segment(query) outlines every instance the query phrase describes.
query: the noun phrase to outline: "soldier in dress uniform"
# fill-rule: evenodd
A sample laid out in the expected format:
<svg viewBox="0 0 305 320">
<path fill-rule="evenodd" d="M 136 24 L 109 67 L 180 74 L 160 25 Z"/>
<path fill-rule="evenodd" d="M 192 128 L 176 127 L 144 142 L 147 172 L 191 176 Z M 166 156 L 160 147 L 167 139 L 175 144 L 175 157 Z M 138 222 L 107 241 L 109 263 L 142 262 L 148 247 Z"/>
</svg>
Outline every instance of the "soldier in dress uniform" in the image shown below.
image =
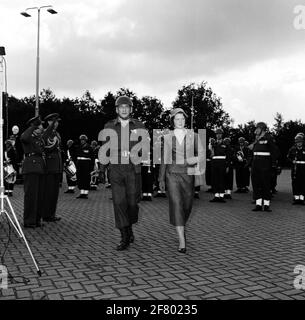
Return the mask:
<svg viewBox="0 0 305 320">
<path fill-rule="evenodd" d="M 267 125 L 263 122 L 259 122 L 256 126 L 255 133 L 256 137 L 254 143 L 248 146 L 252 150 L 250 162 L 252 168 L 251 173 L 251 177 L 253 189 L 253 195 L 256 203 L 256 207 L 251 211 L 265 211 L 270 212 L 271 188 L 271 174 L 272 168 L 276 166 L 276 162 L 277 152 L 276 147 L 272 138 L 267 132 Z"/>
<path fill-rule="evenodd" d="M 110 130 L 117 140 L 118 144 L 114 146 L 110 146 L 110 152 L 112 156 L 109 161 L 110 178 L 115 218 L 115 226 L 120 230 L 121 236 L 121 240 L 117 248 L 119 251 L 127 249 L 134 240 L 132 225 L 138 222 L 138 199 L 139 181 L 141 178 L 141 163 L 134 163 L 133 156 L 131 152 L 138 141 L 131 141 L 130 135 L 133 131 L 137 136 L 137 131 L 142 132 L 145 128 L 143 123 L 130 117 L 133 105 L 131 99 L 126 96 L 119 96 L 115 102 L 117 118 L 106 123 L 105 128 L 109 133 Z M 102 150 L 107 138 L 104 134 L 105 130 L 100 134 L 99 139 L 102 143 L 100 150 L 99 159 L 102 166 L 103 171 L 106 164 L 103 158 Z"/>
<path fill-rule="evenodd" d="M 71 162 L 71 160 L 74 164 L 75 166 L 76 162 L 76 152 L 75 148 L 74 141 L 70 139 L 70 140 L 67 141 L 66 149 L 64 155 L 64 161 L 66 166 L 68 166 Z M 66 179 L 68 187 L 68 189 L 63 193 L 71 193 L 71 194 L 75 192 L 75 188 L 77 184 L 76 178 L 76 174 L 73 176 L 71 176 L 71 173 L 66 174 Z"/>
<path fill-rule="evenodd" d="M 91 173 L 90 190 L 97 190 L 99 180 L 98 182 L 99 163 L 98 158 L 98 156 L 99 146 L 97 141 L 96 140 L 92 140 L 94 141 L 91 141 L 91 146 L 93 154 L 94 160 L 94 169 Z"/>
<path fill-rule="evenodd" d="M 275 143 L 275 139 L 273 139 L 276 150 L 276 165 L 272 168 L 271 179 L 271 191 L 272 195 L 277 193 L 276 187 L 277 185 L 277 177 L 280 175 L 281 171 L 280 162 L 279 164 L 280 156 L 280 150 L 276 144 Z"/>
<path fill-rule="evenodd" d="M 206 170 L 205 177 L 206 185 L 211 187 L 205 192 L 209 192 L 209 193 L 213 192 L 212 187 L 211 167 L 212 155 L 212 145 L 214 145 L 216 141 L 214 138 L 210 138 L 208 147 L 206 151 Z"/>
<path fill-rule="evenodd" d="M 235 160 L 236 178 L 236 182 L 237 188 L 236 193 L 246 193 L 250 190 L 248 189 L 250 182 L 250 171 L 248 166 L 247 165 L 247 160 L 249 157 L 249 151 L 248 147 L 246 147 L 245 143 L 246 141 L 244 137 L 240 137 L 238 140 L 239 145 L 238 146 L 235 151 L 235 155 L 234 156 Z"/>
<path fill-rule="evenodd" d="M 292 183 L 293 201 L 293 206 L 298 204 L 303 205 L 305 204 L 304 198 L 305 194 L 305 155 L 304 136 L 299 134 L 295 138 L 295 145 L 292 147 L 290 149 L 287 156 L 292 165 L 291 174 Z"/>
<path fill-rule="evenodd" d="M 228 166 L 229 157 L 227 146 L 223 142 L 222 135 L 223 137 L 223 129 L 219 128 L 215 130 L 216 135 L 216 139 L 215 143 L 211 147 L 211 155 L 212 157 L 211 166 L 212 186 L 214 194 L 215 194 L 214 199 L 210 200 L 210 202 L 219 202 L 223 203 L 227 201 L 224 200 L 225 188 L 225 177 Z"/>
<path fill-rule="evenodd" d="M 225 193 L 224 198 L 227 199 L 232 199 L 233 182 L 234 178 L 234 171 L 233 167 L 234 165 L 233 160 L 233 156 L 234 152 L 232 147 L 231 144 L 231 140 L 229 137 L 225 137 L 223 141 L 225 146 L 227 147 L 227 166 L 225 176 Z"/>
<path fill-rule="evenodd" d="M 43 120 L 48 123 L 49 127 L 53 123 L 53 129 L 49 136 L 45 138 L 45 149 L 46 169 L 46 173 L 45 178 L 46 188 L 44 202 L 44 209 L 42 215 L 44 221 L 49 222 L 55 222 L 60 220 L 61 218 L 56 216 L 56 211 L 59 193 L 60 185 L 63 169 L 63 165 L 61 153 L 61 138 L 57 130 L 60 119 L 61 120 L 58 113 L 54 113 L 47 115 Z"/>
<path fill-rule="evenodd" d="M 76 148 L 76 156 L 77 182 L 80 193 L 76 198 L 81 199 L 88 199 L 89 189 L 90 189 L 91 173 L 93 171 L 95 162 L 94 161 L 94 154 L 91 146 L 87 143 L 88 137 L 83 134 L 79 136 L 80 141 L 80 145 Z"/>
<path fill-rule="evenodd" d="M 9 166 L 15 170 L 15 173 L 12 172 L 10 176 L 4 180 L 5 192 L 5 194 L 9 196 L 13 196 L 14 185 L 16 178 L 18 167 L 17 158 L 17 154 L 16 150 L 13 145 L 12 140 L 8 139 L 5 142 L 5 150 L 4 154 L 5 166 Z"/>
<path fill-rule="evenodd" d="M 23 162 L 22 173 L 24 176 L 24 228 L 30 228 L 41 227 L 41 217 L 44 205 L 45 183 L 45 179 L 46 167 L 44 149 L 44 141 L 51 133 L 53 129 L 53 123 L 44 131 L 40 117 L 37 116 L 32 118 L 27 122 L 28 128 L 22 134 L 20 139 L 22 144 L 25 157 Z"/>
</svg>

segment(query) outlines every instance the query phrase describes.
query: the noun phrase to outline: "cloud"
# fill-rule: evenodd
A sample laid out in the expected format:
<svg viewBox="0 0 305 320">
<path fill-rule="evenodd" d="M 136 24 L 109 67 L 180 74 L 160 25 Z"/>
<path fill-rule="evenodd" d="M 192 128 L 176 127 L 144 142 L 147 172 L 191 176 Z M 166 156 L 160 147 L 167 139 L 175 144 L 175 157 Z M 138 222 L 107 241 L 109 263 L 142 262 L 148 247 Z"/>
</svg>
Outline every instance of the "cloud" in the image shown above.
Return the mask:
<svg viewBox="0 0 305 320">
<path fill-rule="evenodd" d="M 304 30 L 296 31 L 293 26 L 294 15 L 293 10 L 295 5 L 299 4 L 299 0 L 259 0 L 255 1 L 233 0 L 222 1 L 218 0 L 109 0 L 66 1 L 52 0 L 54 7 L 58 11 L 58 15 L 54 16 L 42 11 L 41 28 L 41 88 L 51 87 L 59 96 L 80 96 L 87 88 L 100 98 L 109 90 L 115 91 L 121 87 L 129 87 L 140 95 L 157 95 L 168 107 L 174 99 L 179 88 L 188 82 L 207 80 L 217 95 L 222 96 L 225 109 L 230 112 L 237 122 L 255 116 L 259 109 L 258 105 L 269 102 L 271 115 L 275 107 L 285 112 L 287 91 L 294 93 L 292 98 L 295 108 L 301 112 L 303 95 L 300 89 L 303 85 L 305 71 L 292 62 L 303 50 Z M 12 93 L 18 96 L 32 94 L 35 87 L 36 19 L 26 19 L 18 13 L 24 9 L 24 2 L 20 0 L 13 1 L 3 0 L 0 12 L 0 21 L 1 38 L 7 48 L 9 68 L 9 86 Z M 35 5 L 35 1 L 29 1 L 28 6 Z M 293 115 L 290 109 L 286 114 Z"/>
</svg>

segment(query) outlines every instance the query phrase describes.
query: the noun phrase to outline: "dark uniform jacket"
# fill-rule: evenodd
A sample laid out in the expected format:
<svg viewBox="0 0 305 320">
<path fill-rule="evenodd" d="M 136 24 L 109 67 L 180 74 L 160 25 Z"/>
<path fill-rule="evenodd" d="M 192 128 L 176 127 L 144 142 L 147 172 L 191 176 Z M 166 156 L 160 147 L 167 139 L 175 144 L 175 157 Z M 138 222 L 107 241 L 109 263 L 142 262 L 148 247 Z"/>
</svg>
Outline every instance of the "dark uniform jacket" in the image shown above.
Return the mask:
<svg viewBox="0 0 305 320">
<path fill-rule="evenodd" d="M 248 161 L 250 165 L 254 163 L 253 162 L 258 156 L 258 159 L 264 159 L 270 161 L 270 165 L 271 167 L 275 167 L 277 163 L 277 160 L 279 155 L 279 151 L 272 138 L 269 134 L 265 134 L 265 135 L 261 137 L 256 141 L 254 142 L 252 151 L 249 155 L 249 159 Z M 265 155 L 269 154 L 269 157 Z"/>
<path fill-rule="evenodd" d="M 58 132 L 54 130 L 53 130 L 49 136 L 45 138 L 45 146 L 44 151 L 45 149 L 46 169 L 47 173 L 55 174 L 60 173 L 62 173 L 63 169 L 61 151 L 61 138 Z"/>
<path fill-rule="evenodd" d="M 242 146 L 237 146 L 235 150 L 234 157 L 234 163 L 236 167 L 245 166 L 246 166 L 248 158 L 249 158 L 250 152 L 249 148 L 245 146 L 241 147 Z M 239 155 L 242 159 L 242 161 L 239 161 L 238 157 Z"/>
<path fill-rule="evenodd" d="M 93 171 L 94 165 L 94 153 L 91 147 L 88 143 L 85 143 L 85 144 L 77 146 L 76 149 L 75 153 L 76 161 L 83 161 L 83 160 L 77 158 L 86 158 L 90 159 L 90 167 Z"/>
<path fill-rule="evenodd" d="M 128 163 L 134 165 L 135 173 L 141 173 L 141 163 L 136 163 L 132 161 L 134 155 L 130 152 L 133 150 L 136 154 L 134 147 L 139 141 L 131 141 L 131 139 L 127 140 L 126 149 L 122 142 L 122 137 L 128 139 L 131 135 L 133 131 L 137 136 L 136 130 L 141 129 L 145 130 L 145 127 L 143 123 L 135 119 L 131 118 L 129 120 L 129 126 L 125 127 L 121 126 L 120 120 L 117 118 L 106 123 L 104 129 L 112 130 L 112 135 L 110 138 L 111 141 L 118 141 L 117 145 L 111 143 L 110 150 L 111 148 L 111 155 L 110 164 L 121 164 L 126 162 L 122 162 L 122 157 L 128 159 L 129 157 Z M 99 137 L 99 141 L 102 141 L 102 146 L 106 143 L 105 141 L 107 133 L 106 131 L 102 131 L 105 133 Z M 98 159 L 104 164 L 105 159 Z M 105 166 L 103 165 L 102 167 L 104 170 Z M 129 127 L 129 133 L 127 131 Z M 126 133 L 123 132 L 126 131 Z"/>
<path fill-rule="evenodd" d="M 292 164 L 292 169 L 295 171 L 298 165 L 302 165 L 302 167 L 300 167 L 305 169 L 305 147 L 303 146 L 299 149 L 295 146 L 294 146 L 289 149 L 289 151 L 287 157 L 290 161 Z"/>
<path fill-rule="evenodd" d="M 23 162 L 22 171 L 23 174 L 33 174 L 31 173 L 41 174 L 45 173 L 45 162 L 42 156 L 44 151 L 44 142 L 41 136 L 33 136 L 33 131 L 38 127 L 31 126 L 23 132 L 20 139 L 24 150 L 25 158 Z"/>
<path fill-rule="evenodd" d="M 216 142 L 213 146 L 212 150 L 211 155 L 212 160 L 217 160 L 217 157 L 225 157 L 225 164 L 227 168 L 231 164 L 232 158 L 232 150 L 221 141 L 216 141 Z"/>
</svg>

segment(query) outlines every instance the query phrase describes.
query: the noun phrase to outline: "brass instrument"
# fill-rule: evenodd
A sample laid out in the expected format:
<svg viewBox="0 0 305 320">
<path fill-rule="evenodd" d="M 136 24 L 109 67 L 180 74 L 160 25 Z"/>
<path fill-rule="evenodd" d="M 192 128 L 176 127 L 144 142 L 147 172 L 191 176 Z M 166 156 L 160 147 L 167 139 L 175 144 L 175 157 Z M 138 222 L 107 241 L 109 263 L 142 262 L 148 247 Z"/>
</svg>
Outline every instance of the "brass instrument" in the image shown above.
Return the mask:
<svg viewBox="0 0 305 320">
<path fill-rule="evenodd" d="M 94 169 L 90 174 L 91 178 L 90 183 L 90 185 L 95 185 L 97 184 L 97 180 L 99 176 L 99 165 L 98 167 L 99 162 L 98 159 L 95 159 Z"/>
</svg>

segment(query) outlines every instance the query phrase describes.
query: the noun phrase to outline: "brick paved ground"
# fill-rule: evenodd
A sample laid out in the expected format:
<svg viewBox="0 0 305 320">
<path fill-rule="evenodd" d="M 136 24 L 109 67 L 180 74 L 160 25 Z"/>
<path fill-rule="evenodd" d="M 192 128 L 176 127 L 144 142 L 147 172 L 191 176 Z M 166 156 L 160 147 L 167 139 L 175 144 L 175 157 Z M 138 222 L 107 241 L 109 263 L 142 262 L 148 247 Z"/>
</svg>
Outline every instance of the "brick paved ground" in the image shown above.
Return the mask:
<svg viewBox="0 0 305 320">
<path fill-rule="evenodd" d="M 252 212 L 251 195 L 234 195 L 234 199 L 226 204 L 214 204 L 207 202 L 211 197 L 209 193 L 201 192 L 201 199 L 194 202 L 194 208 L 187 230 L 187 255 L 177 254 L 178 244 L 174 228 L 168 224 L 167 199 L 156 199 L 152 202 L 141 202 L 140 220 L 135 229 L 136 242 L 127 251 L 121 252 L 114 250 L 119 238 L 119 233 L 114 227 L 110 190 L 102 189 L 90 193 L 90 200 L 75 199 L 75 195 L 67 195 L 61 190 L 57 214 L 63 218 L 60 222 L 47 224 L 43 229 L 26 230 L 27 238 L 43 272 L 43 276 L 39 278 L 36 273 L 23 242 L 13 233 L 12 240 L 5 258 L 5 264 L 16 280 L 9 282 L 9 289 L 0 291 L 0 299 L 207 299 L 305 299 L 305 291 L 294 290 L 293 282 L 295 275 L 293 271 L 296 265 L 305 263 L 305 207 L 291 206 L 290 182 L 289 171 L 284 171 L 280 177 L 278 188 L 279 192 L 272 202 L 272 213 Z M 22 186 L 17 186 L 11 202 L 21 222 L 23 200 Z M 6 221 L 2 215 L 0 222 L 0 251 L 2 252 L 5 238 Z M 30 283 L 24 283 L 22 276 L 28 279 Z"/>
</svg>

